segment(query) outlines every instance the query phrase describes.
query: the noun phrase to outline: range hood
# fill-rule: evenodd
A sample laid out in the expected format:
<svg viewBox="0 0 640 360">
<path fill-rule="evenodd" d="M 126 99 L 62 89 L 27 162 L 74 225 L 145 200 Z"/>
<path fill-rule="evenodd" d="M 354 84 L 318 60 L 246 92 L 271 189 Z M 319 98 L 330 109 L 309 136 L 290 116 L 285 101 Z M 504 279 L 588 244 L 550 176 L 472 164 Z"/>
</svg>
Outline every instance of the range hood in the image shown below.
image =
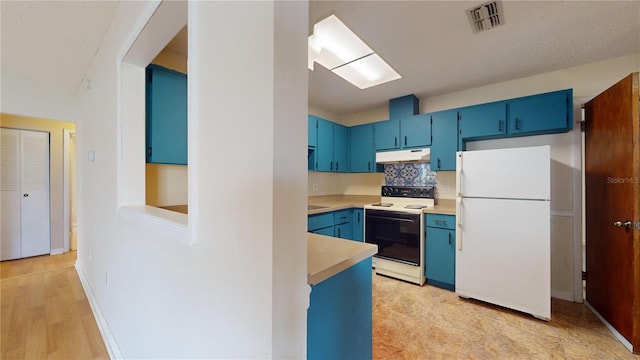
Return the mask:
<svg viewBox="0 0 640 360">
<path fill-rule="evenodd" d="M 430 162 L 430 148 L 424 148 L 420 149 L 400 150 L 396 151 L 376 152 L 376 163 L 389 163 L 412 162 Z"/>
</svg>

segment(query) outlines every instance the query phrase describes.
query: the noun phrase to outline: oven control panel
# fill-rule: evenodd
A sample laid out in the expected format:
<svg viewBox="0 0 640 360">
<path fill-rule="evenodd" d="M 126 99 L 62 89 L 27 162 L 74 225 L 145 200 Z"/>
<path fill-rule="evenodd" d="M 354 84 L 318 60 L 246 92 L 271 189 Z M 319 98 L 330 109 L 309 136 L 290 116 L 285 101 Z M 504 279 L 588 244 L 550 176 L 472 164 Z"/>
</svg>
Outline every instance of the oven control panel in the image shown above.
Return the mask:
<svg viewBox="0 0 640 360">
<path fill-rule="evenodd" d="M 417 187 L 388 186 L 382 186 L 381 195 L 385 197 L 399 197 L 422 198 L 435 198 L 435 190 L 433 186 Z"/>
</svg>

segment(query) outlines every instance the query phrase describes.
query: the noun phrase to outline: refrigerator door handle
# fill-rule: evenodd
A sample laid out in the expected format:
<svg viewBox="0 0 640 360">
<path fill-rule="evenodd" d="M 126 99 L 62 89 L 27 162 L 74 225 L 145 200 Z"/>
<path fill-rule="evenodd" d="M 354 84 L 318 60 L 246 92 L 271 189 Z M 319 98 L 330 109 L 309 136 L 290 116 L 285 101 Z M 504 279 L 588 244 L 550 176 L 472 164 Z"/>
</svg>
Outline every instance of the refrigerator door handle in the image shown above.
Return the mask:
<svg viewBox="0 0 640 360">
<path fill-rule="evenodd" d="M 457 155 L 456 173 L 456 177 L 457 197 L 461 197 L 463 192 L 462 187 L 462 160 L 463 162 L 462 152 L 458 152 Z"/>
<path fill-rule="evenodd" d="M 462 211 L 461 213 L 462 207 L 462 197 L 458 196 L 456 199 L 456 224 L 457 222 L 456 231 L 456 244 L 457 250 L 461 251 L 462 249 Z"/>
</svg>

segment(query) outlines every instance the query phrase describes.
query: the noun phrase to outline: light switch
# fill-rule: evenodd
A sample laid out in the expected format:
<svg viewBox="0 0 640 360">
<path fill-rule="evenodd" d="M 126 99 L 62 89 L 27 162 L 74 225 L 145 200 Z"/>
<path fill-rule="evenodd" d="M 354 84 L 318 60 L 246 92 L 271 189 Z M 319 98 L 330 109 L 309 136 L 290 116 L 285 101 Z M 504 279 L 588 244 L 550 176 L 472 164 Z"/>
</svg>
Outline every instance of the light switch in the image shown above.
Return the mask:
<svg viewBox="0 0 640 360">
<path fill-rule="evenodd" d="M 89 151 L 88 154 L 88 160 L 93 162 L 94 160 L 95 162 L 95 151 Z"/>
</svg>

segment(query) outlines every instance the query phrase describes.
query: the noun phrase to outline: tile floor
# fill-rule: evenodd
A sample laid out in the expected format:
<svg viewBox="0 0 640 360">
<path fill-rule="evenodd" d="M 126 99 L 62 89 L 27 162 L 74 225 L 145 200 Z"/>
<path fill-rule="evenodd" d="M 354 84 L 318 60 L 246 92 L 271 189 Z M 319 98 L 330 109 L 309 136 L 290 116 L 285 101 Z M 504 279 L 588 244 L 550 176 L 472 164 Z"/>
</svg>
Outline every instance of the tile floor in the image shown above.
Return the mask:
<svg viewBox="0 0 640 360">
<path fill-rule="evenodd" d="M 373 275 L 373 355 L 375 359 L 621 359 L 640 360 L 640 356 L 631 354 L 604 326 L 585 305 L 556 299 L 552 299 L 552 318 L 550 322 L 541 321 L 529 315 L 472 300 L 459 299 L 453 292 L 426 285 L 422 287 L 382 276 Z"/>
</svg>

